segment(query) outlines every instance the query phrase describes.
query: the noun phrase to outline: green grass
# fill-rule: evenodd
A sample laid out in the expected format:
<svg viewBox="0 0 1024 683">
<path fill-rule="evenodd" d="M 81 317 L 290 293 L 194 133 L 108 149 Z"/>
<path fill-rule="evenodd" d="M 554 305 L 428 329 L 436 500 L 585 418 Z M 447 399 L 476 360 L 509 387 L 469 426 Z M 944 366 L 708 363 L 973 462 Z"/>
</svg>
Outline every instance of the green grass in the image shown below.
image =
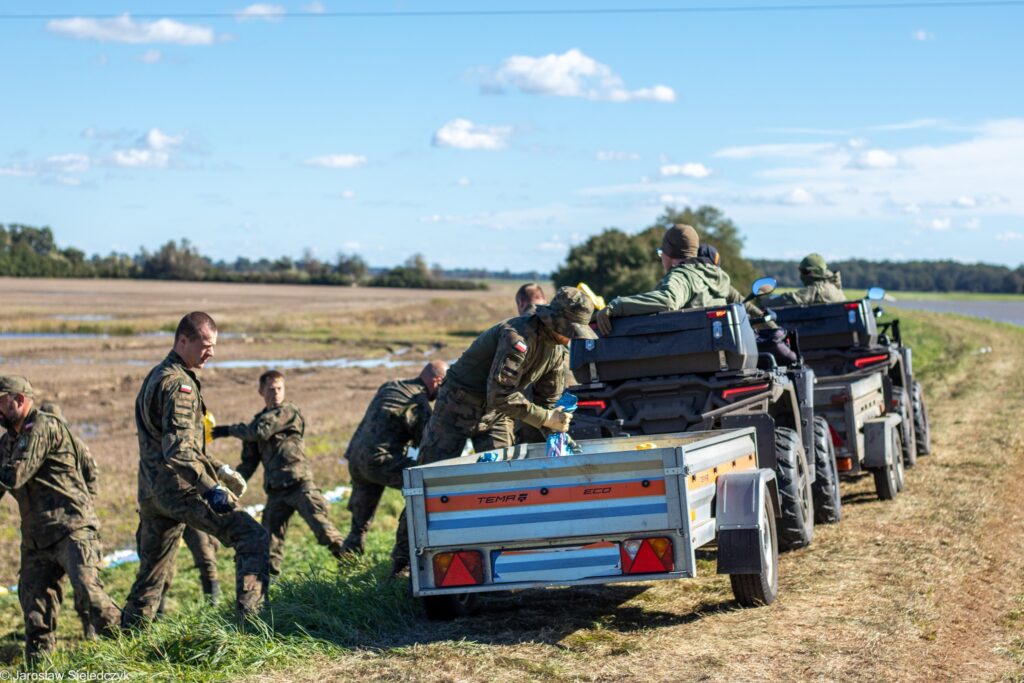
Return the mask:
<svg viewBox="0 0 1024 683">
<path fill-rule="evenodd" d="M 219 567 L 224 594 L 220 604 L 210 608 L 203 604 L 197 573 L 185 548 L 179 552 L 178 572 L 169 596 L 169 615 L 146 628 L 109 640 L 88 643 L 80 640 L 80 625 L 68 594 L 59 621 L 59 652 L 39 670 L 56 673 L 125 671 L 142 679 L 206 682 L 234 680 L 259 671 L 293 671 L 335 660 L 367 655 L 408 664 L 410 672 L 429 663 L 421 660 L 469 648 L 486 648 L 509 637 L 508 616 L 515 614 L 531 638 L 542 637 L 560 619 L 569 621 L 575 643 L 629 653 L 629 639 L 609 639 L 588 614 L 600 600 L 617 594 L 634 599 L 630 587 L 594 587 L 578 593 L 548 591 L 547 598 L 522 607 L 518 597 L 501 594 L 491 599 L 498 607 L 494 621 L 478 620 L 469 639 L 463 629 L 426 623 L 416 602 L 408 594 L 408 583 L 387 581 L 388 556 L 402 502 L 398 492 L 387 491 L 369 537 L 367 555 L 339 568 L 326 550 L 318 545 L 304 523 L 296 517 L 289 532 L 283 578 L 272 587 L 270 606 L 259 620 L 241 626 L 233 619 L 233 552 L 226 548 L 219 552 Z M 916 374 L 924 381 L 968 360 L 975 343 L 956 331 L 956 317 L 922 312 L 901 312 L 904 340 L 913 346 Z M 11 671 L 20 668 L 24 629 L 16 595 L 0 596 L 0 661 Z M 102 576 L 113 599 L 122 605 L 134 578 L 135 564 L 104 571 Z M 536 661 L 508 659 L 508 668 L 520 671 L 524 679 L 558 678 L 557 666 L 549 670 Z M 350 518 L 342 503 L 331 507 L 332 520 L 344 534 Z M 638 628 L 654 628 L 642 609 L 643 593 L 638 594 L 635 608 Z M 702 556 L 700 570 L 713 575 L 712 560 Z M 718 601 L 722 586 L 714 584 L 708 599 Z M 1017 641 L 1005 656 L 1021 657 Z M 329 443 L 314 442 L 315 450 L 329 450 Z M 697 590 L 688 584 L 672 590 Z M 320 482 L 328 489 L 337 482 Z"/>
</svg>

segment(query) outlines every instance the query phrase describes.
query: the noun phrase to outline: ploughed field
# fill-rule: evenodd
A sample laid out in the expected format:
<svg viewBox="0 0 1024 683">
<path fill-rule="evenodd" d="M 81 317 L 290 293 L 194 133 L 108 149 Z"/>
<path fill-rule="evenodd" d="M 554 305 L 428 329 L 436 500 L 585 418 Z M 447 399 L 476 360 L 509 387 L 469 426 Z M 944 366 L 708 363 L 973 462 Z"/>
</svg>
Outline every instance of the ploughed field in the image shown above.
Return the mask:
<svg viewBox="0 0 1024 683">
<path fill-rule="evenodd" d="M 443 624 L 426 622 L 403 584 L 386 581 L 390 545 L 401 500 L 393 491 L 386 494 L 364 557 L 339 570 L 299 520 L 290 530 L 284 578 L 273 588 L 265 626 L 240 630 L 231 620 L 231 551 L 219 553 L 226 595 L 217 609 L 202 609 L 196 573 L 183 549 L 167 617 L 141 634 L 85 645 L 68 597 L 60 622 L 60 652 L 51 671 L 127 672 L 165 680 L 406 680 L 457 681 L 1024 680 L 1024 424 L 1024 330 L 977 319 L 901 310 L 905 338 L 914 348 L 915 370 L 924 384 L 932 421 L 933 453 L 907 472 L 907 488 L 894 502 L 877 501 L 871 479 L 843 483 L 844 519 L 838 525 L 820 526 L 810 547 L 780 556 L 780 596 L 770 608 L 737 609 L 727 579 L 714 575 L 714 553 L 701 554 L 698 580 L 499 594 L 483 601 L 480 615 Z M 271 360 L 286 367 L 289 397 L 305 409 L 314 472 L 325 489 L 346 480 L 343 449 L 376 386 L 388 378 L 414 375 L 425 358 L 455 359 L 476 332 L 512 312 L 514 284 L 493 286 L 490 292 L 453 293 L 298 287 L 7 280 L 8 300 L 23 302 L 0 317 L 4 330 L 153 332 L 173 325 L 186 310 L 205 309 L 220 321 L 223 333 L 216 360 L 229 363 L 203 372 L 206 401 L 221 423 L 249 418 L 260 405 L 251 361 Z M 41 392 L 54 393 L 102 467 L 100 511 L 107 551 L 129 544 L 134 531 L 135 443 L 132 406 L 141 377 L 170 347 L 170 337 L 119 334 L 101 338 L 1 338 L 1 371 L 27 374 Z M 16 598 L 0 595 L 0 659 L 16 666 L 22 629 Z M 3 584 L 13 583 L 17 559 L 16 515 L 10 500 L 0 503 Z M 123 603 L 135 568 L 128 564 L 103 573 L 113 598 Z M 232 463 L 237 442 L 216 441 L 216 455 Z M 344 531 L 349 520 L 343 504 L 332 506 L 332 517 Z M 261 502 L 258 481 L 242 502 Z M 353 358 L 383 361 L 352 365 Z"/>
</svg>

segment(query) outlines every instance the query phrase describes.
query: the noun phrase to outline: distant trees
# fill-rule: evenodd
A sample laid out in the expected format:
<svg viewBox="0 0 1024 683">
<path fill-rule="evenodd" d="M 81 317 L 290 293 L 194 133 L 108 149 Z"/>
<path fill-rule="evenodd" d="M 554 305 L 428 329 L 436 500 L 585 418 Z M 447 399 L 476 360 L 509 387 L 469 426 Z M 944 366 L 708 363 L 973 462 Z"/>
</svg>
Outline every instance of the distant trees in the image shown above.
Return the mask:
<svg viewBox="0 0 1024 683">
<path fill-rule="evenodd" d="M 683 223 L 693 226 L 700 235 L 702 243 L 711 244 L 719 250 L 722 266 L 730 275 L 736 288 L 744 291 L 759 275 L 758 269 L 742 256 L 744 240 L 736 225 L 715 207 L 702 206 L 695 209 L 687 208 L 680 210 L 668 206 L 649 228 L 631 235 L 617 228 L 608 228 L 579 245 L 571 248 L 566 261 L 552 276 L 556 286 L 573 285 L 582 281 L 607 298 L 651 290 L 663 275 L 661 263 L 656 254 L 666 229 L 674 224 Z"/>
<path fill-rule="evenodd" d="M 402 265 L 388 270 L 371 278 L 367 284 L 373 287 L 388 287 L 442 289 L 487 289 L 486 284 L 464 280 L 444 279 L 440 267 L 429 268 L 422 254 L 415 254 Z"/>
</svg>

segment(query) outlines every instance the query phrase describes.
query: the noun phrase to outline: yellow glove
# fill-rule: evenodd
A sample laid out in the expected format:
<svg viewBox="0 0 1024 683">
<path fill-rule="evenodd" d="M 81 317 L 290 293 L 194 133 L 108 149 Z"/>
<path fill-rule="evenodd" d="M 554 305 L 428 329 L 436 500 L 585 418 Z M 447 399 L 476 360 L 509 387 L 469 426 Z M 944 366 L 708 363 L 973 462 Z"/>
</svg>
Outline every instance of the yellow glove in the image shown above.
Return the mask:
<svg viewBox="0 0 1024 683">
<path fill-rule="evenodd" d="M 205 443 L 210 444 L 213 440 L 212 430 L 216 425 L 216 421 L 211 412 L 205 412 L 203 419 Z"/>
<path fill-rule="evenodd" d="M 562 408 L 557 408 L 548 412 L 541 426 L 553 432 L 558 432 L 562 433 L 567 432 L 572 418 L 572 414 L 564 412 Z"/>
</svg>

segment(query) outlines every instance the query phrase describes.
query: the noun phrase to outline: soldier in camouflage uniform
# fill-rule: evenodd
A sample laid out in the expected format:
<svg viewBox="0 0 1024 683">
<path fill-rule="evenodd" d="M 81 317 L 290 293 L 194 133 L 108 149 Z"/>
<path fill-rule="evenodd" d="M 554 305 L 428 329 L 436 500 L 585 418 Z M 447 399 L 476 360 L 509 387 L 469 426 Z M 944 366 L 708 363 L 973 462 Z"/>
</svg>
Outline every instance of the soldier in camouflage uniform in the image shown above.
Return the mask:
<svg viewBox="0 0 1024 683">
<path fill-rule="evenodd" d="M 550 304 L 538 306 L 534 314 L 510 319 L 499 323 L 481 334 L 450 369 L 441 388 L 420 449 L 419 465 L 459 456 L 467 439 L 471 439 L 476 453 L 512 445 L 512 420 L 519 419 L 528 425 L 552 432 L 567 432 L 571 415 L 553 407 L 564 391 L 564 348 L 572 338 L 592 338 L 596 336 L 588 325 L 593 312 L 593 302 L 576 287 L 561 287 Z M 406 518 L 402 514 L 393 559 L 392 574 L 404 571 L 409 562 Z M 532 385 L 534 392 L 533 401 L 526 399 L 522 392 Z"/>
<path fill-rule="evenodd" d="M 327 547 L 336 558 L 341 559 L 343 539 L 330 520 L 327 502 L 315 484 L 304 449 L 304 419 L 295 403 L 285 401 L 285 384 L 283 375 L 276 371 L 268 371 L 259 378 L 259 392 L 265 402 L 265 409 L 256 414 L 252 422 L 213 427 L 213 438 L 231 436 L 243 440 L 243 450 L 238 473 L 248 481 L 262 462 L 264 469 L 264 487 L 267 497 L 262 516 L 262 523 L 270 537 L 270 574 L 280 575 L 283 558 L 285 537 L 291 516 L 297 511 L 313 531 L 319 544 Z"/>
<path fill-rule="evenodd" d="M 140 522 L 138 532 L 140 566 L 125 607 L 122 623 L 126 628 L 153 618 L 175 561 L 181 535 L 187 525 L 210 534 L 235 551 L 236 577 L 236 607 L 242 618 L 258 611 L 265 599 L 269 566 L 267 533 L 249 514 L 236 508 L 234 498 L 245 492 L 245 479 L 207 455 L 203 419 L 206 411 L 196 373 L 212 356 L 217 337 L 216 324 L 208 314 L 193 311 L 180 321 L 171 353 L 147 375 L 136 400 L 135 413 L 140 449 L 139 486 Z"/>
<path fill-rule="evenodd" d="M 419 447 L 426 426 L 431 416 L 430 402 L 434 400 L 448 369 L 447 363 L 437 360 L 427 363 L 418 377 L 406 380 L 395 380 L 387 382 L 378 389 L 350 442 L 345 455 L 347 460 L 353 490 L 347 507 L 352 514 L 352 527 L 344 542 L 343 551 L 362 554 L 366 535 L 383 493 L 386 487 L 401 489 L 404 469 L 415 462 L 406 456 L 409 446 Z"/>
<path fill-rule="evenodd" d="M 533 282 L 522 285 L 516 292 L 515 299 L 518 315 L 521 316 L 534 314 L 538 305 L 543 305 L 547 303 L 543 290 L 539 284 Z M 544 437 L 540 430 L 524 423 L 517 419 L 514 423 L 514 443 L 535 443 L 544 441 Z M 523 392 L 524 396 L 530 401 L 533 397 L 532 387 L 527 387 Z M 568 349 L 565 346 L 565 363 L 568 364 Z"/>
<path fill-rule="evenodd" d="M 806 256 L 799 264 L 800 276 L 805 288 L 773 298 L 772 303 L 776 305 L 804 305 L 818 303 L 829 303 L 846 301 L 846 297 L 842 289 L 841 277 L 839 271 L 833 272 L 828 269 L 826 261 L 820 254 L 813 253 Z"/>
<path fill-rule="evenodd" d="M 93 632 L 108 634 L 115 630 L 120 620 L 120 611 L 104 590 L 98 574 L 100 566 L 99 526 L 83 471 L 88 466 L 77 441 L 62 418 L 35 408 L 32 387 L 24 377 L 0 375 L 0 421 L 6 430 L 0 438 L 0 497 L 9 490 L 17 501 L 21 518 L 21 561 L 18 593 L 26 624 L 25 643 L 27 661 L 31 663 L 55 650 L 56 622 L 63 596 L 63 578 L 68 575 L 77 599 L 81 601 Z"/>
<path fill-rule="evenodd" d="M 641 294 L 615 298 L 594 317 L 602 335 L 608 335 L 612 329 L 611 317 L 621 317 L 705 307 L 725 304 L 731 288 L 729 276 L 721 269 L 706 260 L 698 259 L 699 235 L 693 227 L 681 223 L 666 230 L 659 252 L 665 275 L 654 290 Z"/>
</svg>

